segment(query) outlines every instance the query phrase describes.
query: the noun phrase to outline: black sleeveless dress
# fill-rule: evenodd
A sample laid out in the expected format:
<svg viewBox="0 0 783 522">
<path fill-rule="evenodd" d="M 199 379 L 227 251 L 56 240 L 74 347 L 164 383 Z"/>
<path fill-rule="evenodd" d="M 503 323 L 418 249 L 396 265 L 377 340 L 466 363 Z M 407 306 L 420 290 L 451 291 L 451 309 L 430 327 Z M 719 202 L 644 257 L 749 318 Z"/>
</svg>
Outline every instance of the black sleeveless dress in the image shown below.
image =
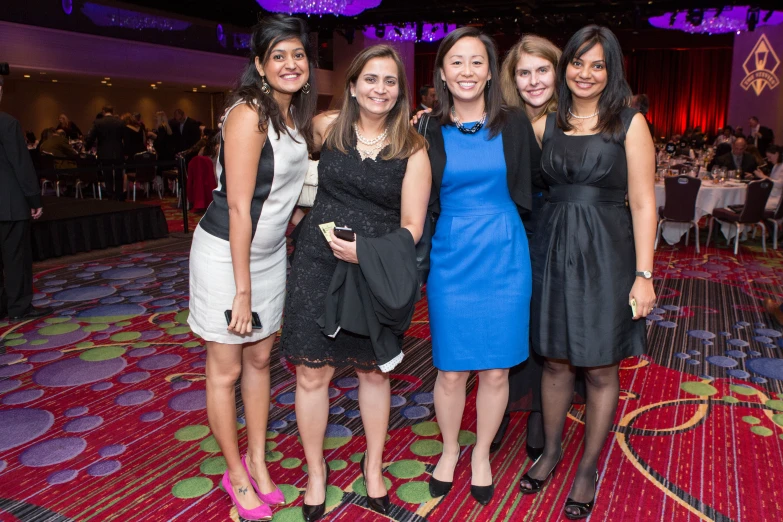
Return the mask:
<svg viewBox="0 0 783 522">
<path fill-rule="evenodd" d="M 350 366 L 365 370 L 377 369 L 374 352 L 369 338 L 341 330 L 334 339 L 323 334 L 316 321 L 325 313 L 325 297 L 338 261 L 319 228 L 320 224 L 333 222 L 338 226 L 349 226 L 357 235 L 369 238 L 382 237 L 400 228 L 402 183 L 407 166 L 407 160 L 361 159 L 354 147 L 347 154 L 327 149 L 322 150 L 318 170 L 318 190 L 312 209 L 304 219 L 303 228 L 297 241 L 291 272 L 289 276 L 280 351 L 289 362 L 316 368 L 328 365 L 336 367 Z M 402 347 L 402 336 L 398 341 Z"/>
<path fill-rule="evenodd" d="M 555 114 L 548 114 L 542 146 L 542 175 L 550 187 L 549 199 L 541 211 L 540 222 L 531 244 L 531 261 L 533 268 L 533 294 L 531 306 L 531 326 L 533 346 L 536 352 L 548 358 L 569 360 L 573 366 L 592 367 L 615 364 L 624 358 L 644 353 L 646 342 L 646 323 L 644 319 L 634 321 L 629 303 L 629 293 L 635 281 L 636 262 L 631 217 L 626 201 L 628 172 L 624 145 L 606 141 L 599 135 L 567 136 L 555 124 Z M 636 111 L 627 107 L 621 114 L 626 132 Z"/>
</svg>

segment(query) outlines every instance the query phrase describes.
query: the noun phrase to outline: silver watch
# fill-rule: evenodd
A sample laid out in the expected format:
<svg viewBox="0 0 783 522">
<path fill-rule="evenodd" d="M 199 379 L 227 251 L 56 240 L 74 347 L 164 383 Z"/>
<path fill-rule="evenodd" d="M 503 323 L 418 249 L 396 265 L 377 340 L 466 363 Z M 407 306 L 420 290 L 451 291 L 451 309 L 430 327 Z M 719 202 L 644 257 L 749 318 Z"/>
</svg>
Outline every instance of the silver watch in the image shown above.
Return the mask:
<svg viewBox="0 0 783 522">
<path fill-rule="evenodd" d="M 652 272 L 650 271 L 644 270 L 646 271 L 636 271 L 635 274 L 638 277 L 642 277 L 645 279 L 652 279 Z"/>
</svg>

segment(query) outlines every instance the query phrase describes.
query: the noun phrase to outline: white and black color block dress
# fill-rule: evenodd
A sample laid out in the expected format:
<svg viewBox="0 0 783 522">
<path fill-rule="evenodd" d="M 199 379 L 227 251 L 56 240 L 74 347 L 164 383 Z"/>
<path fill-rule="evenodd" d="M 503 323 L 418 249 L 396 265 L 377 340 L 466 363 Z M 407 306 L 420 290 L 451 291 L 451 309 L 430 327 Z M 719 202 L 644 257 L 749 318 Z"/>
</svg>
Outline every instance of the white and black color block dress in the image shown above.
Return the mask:
<svg viewBox="0 0 783 522">
<path fill-rule="evenodd" d="M 251 203 L 252 239 L 250 248 L 251 310 L 259 315 L 263 329 L 254 329 L 250 335 L 240 336 L 228 331 L 224 312 L 232 309 L 236 289 L 229 240 L 229 214 L 226 191 L 226 179 L 223 135 L 221 131 L 216 173 L 219 186 L 213 191 L 213 200 L 194 232 L 190 256 L 190 312 L 188 322 L 193 332 L 208 341 L 230 344 L 240 344 L 258 341 L 274 333 L 280 328 L 286 287 L 286 249 L 285 232 L 294 207 L 300 194 L 308 167 L 308 153 L 305 139 L 295 130 L 278 134 L 271 125 L 259 160 L 255 189 Z M 227 110 L 224 119 L 231 110 L 243 102 L 239 102 Z"/>
</svg>

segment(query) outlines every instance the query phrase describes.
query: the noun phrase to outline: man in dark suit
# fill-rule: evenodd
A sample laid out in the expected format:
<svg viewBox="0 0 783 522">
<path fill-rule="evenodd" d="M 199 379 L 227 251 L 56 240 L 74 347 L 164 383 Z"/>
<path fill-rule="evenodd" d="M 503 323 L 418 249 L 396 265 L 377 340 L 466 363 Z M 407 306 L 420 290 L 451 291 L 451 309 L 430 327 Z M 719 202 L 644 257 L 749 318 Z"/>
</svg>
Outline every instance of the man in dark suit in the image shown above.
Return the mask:
<svg viewBox="0 0 783 522">
<path fill-rule="evenodd" d="M 191 119 L 185 115 L 184 111 L 178 108 L 174 112 L 174 118 L 169 123 L 172 130 L 172 138 L 175 145 L 176 152 L 181 152 L 191 148 L 198 142 L 201 137 L 201 123 Z"/>
<path fill-rule="evenodd" d="M 0 112 L 0 319 L 8 316 L 13 320 L 41 317 L 50 313 L 52 308 L 36 308 L 32 307 L 33 285 L 32 255 L 30 233 L 30 218 L 38 219 L 43 212 L 38 181 L 20 124 L 17 120 L 4 112 Z M 0 100 L 2 100 L 3 84 L 3 77 L 0 75 Z"/>
<path fill-rule="evenodd" d="M 85 147 L 88 151 L 97 140 L 97 154 L 99 162 L 108 167 L 123 163 L 124 159 L 123 137 L 125 133 L 125 125 L 121 119 L 115 116 L 111 106 L 105 106 L 102 111 L 103 117 L 95 120 L 85 140 Z M 123 181 L 123 173 L 122 169 L 108 168 L 102 172 L 106 184 L 107 196 L 119 200 L 124 200 Z"/>
<path fill-rule="evenodd" d="M 757 147 L 762 157 L 766 152 L 767 147 L 774 142 L 774 134 L 771 129 L 760 125 L 759 119 L 755 116 L 751 116 L 748 121 L 749 125 L 749 132 L 747 138 L 748 143 Z"/>
<path fill-rule="evenodd" d="M 730 170 L 741 170 L 745 173 L 753 173 L 758 167 L 757 162 L 754 156 L 745 152 L 747 148 L 747 141 L 743 137 L 738 137 L 733 144 L 731 152 L 715 158 L 708 167 L 711 170 L 714 165 L 724 167 Z"/>
<path fill-rule="evenodd" d="M 435 88 L 431 85 L 427 84 L 419 87 L 419 104 L 414 110 L 415 113 L 421 110 L 434 109 L 434 105 L 437 99 Z"/>
</svg>

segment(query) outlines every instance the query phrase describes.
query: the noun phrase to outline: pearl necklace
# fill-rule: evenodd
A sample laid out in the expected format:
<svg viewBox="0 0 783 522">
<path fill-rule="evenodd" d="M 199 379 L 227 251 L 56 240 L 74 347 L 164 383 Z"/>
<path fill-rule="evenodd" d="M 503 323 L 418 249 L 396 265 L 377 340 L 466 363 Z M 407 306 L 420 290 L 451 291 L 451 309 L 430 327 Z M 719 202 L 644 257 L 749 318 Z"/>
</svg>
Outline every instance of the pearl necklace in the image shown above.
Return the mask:
<svg viewBox="0 0 783 522">
<path fill-rule="evenodd" d="M 362 150 L 357 147 L 357 151 L 358 151 L 362 160 L 369 158 L 375 159 L 384 146 L 384 142 L 388 133 L 388 127 L 377 137 L 373 139 L 367 139 L 360 133 L 357 122 L 353 126 L 358 142 L 370 148 L 367 150 Z"/>
<path fill-rule="evenodd" d="M 483 127 L 486 121 L 486 112 L 483 113 L 482 118 L 471 127 L 467 128 L 462 124 L 457 115 L 453 105 L 451 108 L 451 115 L 454 122 L 456 126 L 462 133 L 469 134 L 474 134 Z"/>
<path fill-rule="evenodd" d="M 572 112 L 570 108 L 569 107 L 568 111 L 570 115 L 574 118 L 579 119 L 588 119 L 593 117 L 599 114 L 597 110 L 594 114 L 587 116 L 580 116 L 576 115 Z"/>
</svg>

